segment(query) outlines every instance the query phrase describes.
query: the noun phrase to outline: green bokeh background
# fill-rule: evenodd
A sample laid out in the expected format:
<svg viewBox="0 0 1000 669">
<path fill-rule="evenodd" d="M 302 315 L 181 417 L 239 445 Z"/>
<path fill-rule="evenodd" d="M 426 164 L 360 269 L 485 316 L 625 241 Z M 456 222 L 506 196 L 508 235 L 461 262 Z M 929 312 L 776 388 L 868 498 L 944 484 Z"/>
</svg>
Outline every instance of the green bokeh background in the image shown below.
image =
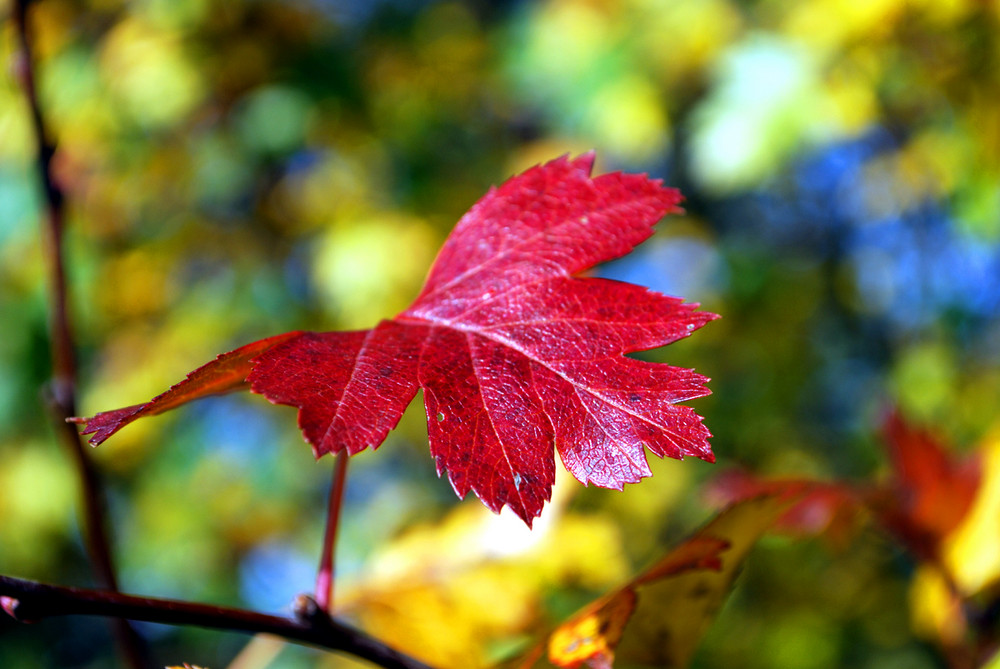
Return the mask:
<svg viewBox="0 0 1000 669">
<path fill-rule="evenodd" d="M 644 171 L 683 189 L 687 214 L 669 219 L 638 252 L 599 271 L 693 300 L 724 317 L 690 339 L 647 355 L 712 376 L 713 396 L 693 403 L 713 432 L 718 464 L 665 462 L 654 477 L 621 493 L 589 489 L 574 496 L 569 511 L 612 518 L 630 570 L 643 566 L 710 516 L 701 489 L 715 472 L 737 464 L 763 473 L 867 481 L 886 470 L 877 435 L 881 415 L 892 404 L 970 450 L 996 421 L 1000 380 L 1000 3 L 986 1 L 554 0 L 541 2 L 93 0 L 42 0 L 32 7 L 41 101 L 59 147 L 54 166 L 69 201 L 67 255 L 80 360 L 80 409 L 86 413 L 145 401 L 221 351 L 282 331 L 366 328 L 408 305 L 451 225 L 488 187 L 535 163 L 596 148 L 598 171 Z M 331 460 L 316 463 L 295 428 L 292 410 L 229 395 L 134 425 L 92 454 L 108 483 L 116 555 L 126 591 L 278 610 L 312 586 Z M 8 0 L 0 10 L 0 314 L 0 573 L 67 584 L 91 583 L 76 524 L 74 475 L 54 441 L 40 393 L 49 375 L 46 280 L 39 239 L 41 203 L 26 103 L 12 74 L 16 41 Z M 866 531 L 837 555 L 820 541 L 765 540 L 695 660 L 698 667 L 945 667 L 937 650 L 910 630 L 907 591 L 913 560 L 875 531 Z M 412 523 L 439 519 L 457 504 L 446 481 L 436 478 L 419 407 L 376 453 L 362 453 L 352 465 L 339 559 L 345 579 L 362 572 L 370 555 Z M 99 667 L 114 661 L 105 623 L 73 618 L 24 629 L 0 620 L 0 667 Z M 224 667 L 246 642 L 240 636 L 144 626 L 158 661 Z M 352 666 L 348 660 L 290 647 L 274 667 Z M 576 598 L 548 592 L 542 621 L 595 593 L 578 586 Z"/>
</svg>

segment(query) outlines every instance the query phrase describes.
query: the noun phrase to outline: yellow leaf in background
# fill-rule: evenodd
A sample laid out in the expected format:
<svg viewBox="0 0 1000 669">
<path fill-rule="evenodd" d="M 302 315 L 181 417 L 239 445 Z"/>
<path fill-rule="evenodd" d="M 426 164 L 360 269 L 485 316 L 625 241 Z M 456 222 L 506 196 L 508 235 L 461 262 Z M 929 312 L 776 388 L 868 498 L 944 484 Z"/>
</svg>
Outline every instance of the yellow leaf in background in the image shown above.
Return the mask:
<svg viewBox="0 0 1000 669">
<path fill-rule="evenodd" d="M 531 33 L 528 38 L 527 53 L 531 62 L 541 69 L 540 74 L 553 81 L 554 85 L 565 84 L 578 79 L 599 66 L 601 58 L 613 43 L 620 26 L 610 12 L 604 11 L 596 3 L 574 2 L 550 2 L 537 6 L 535 18 L 531 23 Z"/>
<path fill-rule="evenodd" d="M 368 327 L 386 314 L 402 310 L 418 292 L 427 267 L 433 259 L 437 239 L 434 230 L 422 219 L 396 212 L 370 212 L 345 219 L 330 227 L 319 243 L 313 267 L 314 280 L 326 303 L 331 304 L 339 323 L 347 327 Z"/>
<path fill-rule="evenodd" d="M 943 560 L 956 584 L 963 594 L 972 595 L 1000 579 L 1000 429 L 997 429 L 986 441 L 980 450 L 983 460 L 980 486 L 971 508 L 957 528 L 944 541 L 942 550 Z"/>
<path fill-rule="evenodd" d="M 946 647 L 961 643 L 967 632 L 967 622 L 963 613 L 961 603 L 939 569 L 929 564 L 923 564 L 918 567 L 910 584 L 910 615 L 914 632 L 921 637 L 941 641 Z"/>
<path fill-rule="evenodd" d="M 981 458 L 981 476 L 978 490 L 970 508 L 956 528 L 946 535 L 941 542 L 941 566 L 924 562 L 919 566 L 910 587 L 911 622 L 917 636 L 935 640 L 945 647 L 959 647 L 966 641 L 969 626 L 962 600 L 973 597 L 1000 580 L 1000 429 L 996 429 L 984 442 L 978 452 Z"/>
<path fill-rule="evenodd" d="M 630 589 L 623 589 L 596 607 L 592 606 L 557 628 L 549 638 L 548 649 L 549 660 L 558 667 L 576 667 L 585 661 L 592 667 L 604 665 L 610 667 L 614 656 L 614 649 L 620 641 L 626 625 L 634 610 L 636 602 L 635 592 Z"/>
<path fill-rule="evenodd" d="M 715 539 L 725 541 L 729 547 L 720 554 L 721 564 L 718 570 L 700 569 L 666 574 L 671 577 L 649 582 L 649 575 L 640 579 L 640 598 L 635 612 L 618 652 L 621 658 L 660 667 L 686 667 L 699 642 L 731 589 L 737 574 L 753 545 L 793 501 L 786 496 L 775 495 L 756 498 L 739 503 L 722 512 L 681 548 L 692 550 L 692 543 Z"/>
<path fill-rule="evenodd" d="M 687 665 L 699 642 L 731 588 L 737 572 L 753 545 L 794 500 L 787 494 L 777 493 L 740 502 L 723 511 L 710 523 L 624 587 L 590 604 L 554 630 L 541 645 L 507 666 L 522 668 L 551 666 L 568 669 L 584 666 L 594 669 L 611 669 L 617 656 L 630 662 L 657 667 L 683 667 Z M 798 494 L 805 490 L 799 485 Z"/>
<path fill-rule="evenodd" d="M 607 83 L 598 89 L 585 107 L 582 135 L 593 138 L 597 145 L 636 162 L 649 161 L 666 150 L 670 123 L 660 93 L 653 83 L 642 77 L 634 76 L 623 76 Z"/>
<path fill-rule="evenodd" d="M 871 38 L 891 28 L 905 8 L 905 3 L 900 0 L 873 0 L 866 2 L 853 2 L 849 0 L 815 0 L 808 2 L 791 4 L 784 18 L 784 30 L 787 34 L 823 51 L 842 48 L 845 43 L 863 36 Z"/>
<path fill-rule="evenodd" d="M 569 668 L 578 667 L 583 662 L 594 668 L 612 666 L 616 649 L 635 610 L 638 600 L 637 591 L 641 586 L 654 584 L 658 581 L 693 570 L 717 570 L 721 568 L 720 553 L 730 546 L 725 540 L 699 534 L 683 544 L 627 586 L 587 607 L 555 630 L 549 638 L 548 647 L 549 661 L 556 666 Z"/>
<path fill-rule="evenodd" d="M 630 37 L 630 43 L 637 46 L 643 62 L 653 70 L 668 88 L 676 86 L 693 72 L 703 71 L 726 46 L 737 36 L 745 20 L 738 8 L 726 0 L 632 0 L 630 12 L 634 17 L 630 23 L 638 33 Z M 669 49 L 664 49 L 663 38 L 667 33 L 671 36 Z"/>
<path fill-rule="evenodd" d="M 29 577 L 39 578 L 58 565 L 63 558 L 58 552 L 51 549 L 53 540 L 68 541 L 73 534 L 73 511 L 76 483 L 70 463 L 56 450 L 39 441 L 16 440 L 0 441 L 0 459 L 4 463 L 0 470 L 0 569 Z"/>
<path fill-rule="evenodd" d="M 415 528 L 382 549 L 370 560 L 365 574 L 353 583 L 345 583 L 338 593 L 336 613 L 356 618 L 367 632 L 435 667 L 465 669 L 491 666 L 490 644 L 529 634 L 537 621 L 544 593 L 571 584 L 601 590 L 621 580 L 627 572 L 618 526 L 613 518 L 564 515 L 561 510 L 576 489 L 563 484 L 570 481 L 564 473 L 559 473 L 551 503 L 530 531 L 512 514 L 495 515 L 477 504 L 462 504 L 438 523 Z"/>
<path fill-rule="evenodd" d="M 112 28 L 105 39 L 101 55 L 101 69 L 111 91 L 119 100 L 123 108 L 138 122 L 149 127 L 163 127 L 179 121 L 202 101 L 205 83 L 187 50 L 180 33 L 158 30 L 141 19 L 125 18 Z"/>
</svg>

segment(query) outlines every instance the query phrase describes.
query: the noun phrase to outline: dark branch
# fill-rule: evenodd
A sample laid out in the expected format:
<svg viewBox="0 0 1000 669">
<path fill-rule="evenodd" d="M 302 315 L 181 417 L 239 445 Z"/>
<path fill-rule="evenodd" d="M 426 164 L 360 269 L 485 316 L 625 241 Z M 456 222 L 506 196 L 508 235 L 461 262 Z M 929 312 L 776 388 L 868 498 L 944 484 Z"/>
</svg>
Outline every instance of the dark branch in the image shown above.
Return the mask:
<svg viewBox="0 0 1000 669">
<path fill-rule="evenodd" d="M 75 348 L 68 307 L 69 301 L 63 247 L 63 233 L 65 225 L 65 195 L 54 174 L 52 165 L 56 150 L 48 132 L 37 93 L 35 70 L 28 19 L 29 0 L 16 0 L 13 10 L 18 42 L 17 71 L 29 105 L 36 145 L 37 169 L 45 196 L 45 224 L 43 230 L 44 246 L 49 275 L 50 334 L 53 375 L 48 391 L 56 431 L 59 439 L 72 461 L 79 480 L 83 529 L 89 557 L 98 582 L 108 590 L 117 591 L 118 587 L 107 534 L 105 502 L 98 475 L 86 453 L 75 426 L 67 423 L 66 419 L 76 415 L 76 375 Z M 128 623 L 123 620 L 116 623 L 116 632 L 125 660 L 136 669 L 144 667 L 144 644 Z"/>
<path fill-rule="evenodd" d="M 346 653 L 369 661 L 386 669 L 431 669 L 424 664 L 343 623 L 338 622 L 324 613 L 307 597 L 297 604 L 297 619 L 271 615 L 240 609 L 164 599 L 137 597 L 119 593 L 51 585 L 0 575 L 0 596 L 7 598 L 2 607 L 19 621 L 32 622 L 60 615 L 94 615 L 167 624 L 195 626 L 253 634 L 266 633 L 279 636 L 292 641 Z"/>
</svg>

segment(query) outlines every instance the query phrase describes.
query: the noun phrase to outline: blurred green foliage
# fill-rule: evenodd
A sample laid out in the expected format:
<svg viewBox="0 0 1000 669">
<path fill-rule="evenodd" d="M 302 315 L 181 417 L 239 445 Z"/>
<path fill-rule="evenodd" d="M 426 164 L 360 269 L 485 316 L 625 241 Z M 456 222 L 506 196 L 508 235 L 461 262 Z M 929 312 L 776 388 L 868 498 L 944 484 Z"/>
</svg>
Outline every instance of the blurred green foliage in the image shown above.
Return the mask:
<svg viewBox="0 0 1000 669">
<path fill-rule="evenodd" d="M 555 0 L 509 3 L 403 0 L 172 0 L 41 0 L 32 6 L 42 104 L 58 144 L 55 168 L 69 195 L 69 271 L 81 360 L 81 410 L 88 413 L 145 400 L 219 352 L 283 330 L 365 328 L 409 303 L 450 226 L 491 185 L 536 162 L 596 147 L 599 170 L 647 171 L 684 190 L 688 207 L 636 253 L 600 271 L 684 297 L 724 316 L 691 339 L 648 355 L 713 376 L 713 396 L 696 403 L 713 432 L 719 463 L 653 463 L 656 476 L 622 493 L 580 489 L 568 503 L 565 519 L 588 518 L 606 539 L 594 552 L 618 567 L 581 581 L 568 566 L 544 570 L 528 612 L 480 627 L 483 660 L 511 646 L 533 624 L 564 613 L 647 562 L 708 516 L 698 488 L 716 469 L 737 463 L 765 473 L 864 480 L 885 468 L 874 434 L 881 411 L 891 403 L 970 446 L 995 423 L 1000 376 L 1000 8 L 996 1 Z M 128 591 L 279 610 L 313 583 L 330 461 L 314 464 L 288 409 L 228 396 L 131 427 L 94 454 L 108 481 L 122 581 Z M 16 37 L 8 19 L 0 35 L 0 267 L 0 573 L 85 585 L 89 577 L 75 522 L 73 476 L 53 441 L 39 393 L 49 374 L 44 266 L 39 245 L 40 190 L 35 180 L 27 105 L 11 73 Z M 765 541 L 694 663 L 698 667 L 936 667 L 944 662 L 908 625 L 906 590 L 912 562 L 875 534 L 865 533 L 835 556 L 817 542 Z M 362 453 L 352 464 L 339 562 L 343 579 L 362 588 L 377 552 L 412 523 L 440 520 L 455 504 L 447 484 L 435 477 L 418 408 L 376 454 Z M 1 632 L 0 666 L 104 667 L 114 653 L 101 622 L 72 620 Z M 160 662 L 225 666 L 244 643 L 240 637 L 144 626 Z M 354 666 L 348 660 L 288 648 L 275 667 Z"/>
</svg>

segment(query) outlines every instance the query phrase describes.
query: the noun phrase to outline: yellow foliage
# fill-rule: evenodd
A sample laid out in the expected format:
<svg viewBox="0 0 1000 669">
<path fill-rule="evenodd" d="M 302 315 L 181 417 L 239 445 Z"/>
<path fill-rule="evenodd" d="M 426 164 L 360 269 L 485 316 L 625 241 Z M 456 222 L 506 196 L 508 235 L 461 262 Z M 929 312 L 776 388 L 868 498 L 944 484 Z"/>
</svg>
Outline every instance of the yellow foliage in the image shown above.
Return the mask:
<svg viewBox="0 0 1000 669">
<path fill-rule="evenodd" d="M 972 507 L 960 525 L 946 538 L 943 548 L 943 559 L 956 584 L 965 595 L 971 595 L 996 582 L 1000 577 L 1000 429 L 993 432 L 980 450 L 983 458 L 982 467 L 982 477 L 979 490 Z"/>
<path fill-rule="evenodd" d="M 966 623 L 960 602 L 939 569 L 926 563 L 918 568 L 910 584 L 911 620 L 915 633 L 925 638 L 935 639 L 947 646 L 959 643 L 966 633 Z"/>
<path fill-rule="evenodd" d="M 739 503 L 724 511 L 672 554 L 702 542 L 721 539 L 729 544 L 721 553 L 721 566 L 717 571 L 704 569 L 659 575 L 656 566 L 639 579 L 640 597 L 633 619 L 623 638 L 618 653 L 624 658 L 659 666 L 685 666 L 725 600 L 745 559 L 758 540 L 788 506 L 792 500 L 777 497 L 763 496 Z"/>
<path fill-rule="evenodd" d="M 784 19 L 786 33 L 809 44 L 812 48 L 833 49 L 861 36 L 868 40 L 879 39 L 887 34 L 905 7 L 905 0 L 874 0 L 866 2 L 855 2 L 851 0 L 813 0 L 793 4 Z"/>
<path fill-rule="evenodd" d="M 313 270 L 317 284 L 331 310 L 336 314 L 341 327 L 352 328 L 370 327 L 383 318 L 390 317 L 405 308 L 415 297 L 434 256 L 437 236 L 432 228 L 421 219 L 396 212 L 372 212 L 341 220 L 327 232 L 318 245 Z"/>
<path fill-rule="evenodd" d="M 871 82 L 865 77 L 857 75 L 845 68 L 831 74 L 826 83 L 827 93 L 830 98 L 832 108 L 844 130 L 849 133 L 860 132 L 877 117 L 878 107 L 877 97 L 871 86 Z"/>
<path fill-rule="evenodd" d="M 645 60 L 667 85 L 671 85 L 710 63 L 738 34 L 743 21 L 739 12 L 731 3 L 724 0 L 632 0 L 632 24 L 636 30 L 635 42 Z M 669 48 L 665 48 L 665 35 L 670 35 Z"/>
<path fill-rule="evenodd" d="M 636 604 L 636 595 L 632 590 L 626 589 L 597 609 L 575 617 L 555 630 L 550 637 L 548 643 L 549 661 L 560 667 L 576 667 L 586 661 L 592 668 L 596 662 L 606 662 L 609 667 L 615 649 L 622 635 Z"/>
<path fill-rule="evenodd" d="M 173 292 L 173 287 L 170 280 L 171 259 L 161 251 L 147 249 L 134 250 L 111 259 L 102 267 L 103 274 L 99 281 L 101 289 L 99 295 L 103 311 L 110 317 L 130 317 L 158 311 L 165 307 Z"/>
<path fill-rule="evenodd" d="M 1000 581 L 1000 430 L 994 430 L 980 450 L 982 471 L 979 490 L 971 508 L 962 521 L 942 542 L 941 561 L 946 573 L 937 565 L 924 564 L 919 567 L 910 586 L 911 618 L 914 630 L 918 635 L 936 640 L 947 647 L 961 644 L 967 633 L 967 623 L 961 599 L 972 597 Z"/>
<path fill-rule="evenodd" d="M 490 665 L 488 643 L 528 632 L 537 618 L 542 594 L 548 589 L 572 583 L 600 589 L 620 580 L 627 570 L 621 550 L 618 527 L 611 519 L 561 514 L 561 509 L 572 492 L 574 483 L 562 474 L 550 505 L 531 531 L 512 514 L 493 515 L 474 499 L 460 505 L 440 523 L 415 528 L 375 554 L 362 577 L 343 588 L 337 602 L 337 613 L 356 616 L 367 631 L 437 667 L 468 669 Z"/>
<path fill-rule="evenodd" d="M 140 19 L 131 17 L 123 20 L 113 28 L 104 42 L 101 58 L 102 69 L 111 90 L 122 102 L 135 120 L 144 125 L 165 126 L 178 122 L 199 102 L 203 94 L 204 83 L 185 52 L 179 34 L 155 29 Z"/>
<path fill-rule="evenodd" d="M 60 451 L 38 442 L 28 441 L 16 445 L 6 444 L 0 445 L 0 453 L 3 457 L 3 466 L 0 470 L 0 562 L 4 570 L 39 577 L 54 566 L 60 556 L 50 548 L 54 537 L 68 532 L 74 519 L 73 508 L 76 492 L 72 469 Z"/>
<path fill-rule="evenodd" d="M 641 162 L 654 159 L 664 151 L 668 142 L 669 121 L 658 90 L 652 83 L 643 78 L 634 75 L 624 77 L 608 82 L 600 88 L 589 102 L 584 117 L 583 134 L 592 138 L 595 143 L 631 160 Z"/>
<path fill-rule="evenodd" d="M 711 522 L 624 586 L 589 604 L 550 633 L 538 647 L 502 666 L 522 669 L 550 666 L 573 669 L 585 664 L 592 669 L 610 669 L 617 656 L 644 666 L 685 667 L 728 593 L 737 573 L 751 548 L 793 500 L 782 495 L 756 497 L 736 504 L 722 512 Z"/>
<path fill-rule="evenodd" d="M 28 108 L 23 99 L 22 92 L 12 79 L 5 77 L 0 79 L 0 135 L 3 139 L 0 143 L 0 157 L 25 164 L 33 154 L 34 149 L 30 131 L 31 125 Z M 9 53 L 0 52 L 0 57 L 9 62 L 12 57 Z"/>
<path fill-rule="evenodd" d="M 281 206 L 289 210 L 296 226 L 301 229 L 329 226 L 334 221 L 366 216 L 383 200 L 380 185 L 387 181 L 389 171 L 388 160 L 383 147 L 357 129 L 350 146 L 343 146 L 340 136 L 333 138 L 337 145 L 335 150 L 325 151 L 315 166 L 307 170 L 290 173 L 281 183 L 276 197 L 280 198 Z"/>
<path fill-rule="evenodd" d="M 945 414 L 954 398 L 957 373 L 954 352 L 949 348 L 935 341 L 916 345 L 899 354 L 899 359 L 891 373 L 890 383 L 902 409 L 906 414 L 927 422 L 933 422 L 935 418 Z"/>
<path fill-rule="evenodd" d="M 530 60 L 543 70 L 542 74 L 557 80 L 572 80 L 583 76 L 594 67 L 604 53 L 615 40 L 615 23 L 612 12 L 603 12 L 592 3 L 564 1 L 546 3 L 539 11 L 531 25 L 532 33 L 530 40 Z"/>
</svg>

